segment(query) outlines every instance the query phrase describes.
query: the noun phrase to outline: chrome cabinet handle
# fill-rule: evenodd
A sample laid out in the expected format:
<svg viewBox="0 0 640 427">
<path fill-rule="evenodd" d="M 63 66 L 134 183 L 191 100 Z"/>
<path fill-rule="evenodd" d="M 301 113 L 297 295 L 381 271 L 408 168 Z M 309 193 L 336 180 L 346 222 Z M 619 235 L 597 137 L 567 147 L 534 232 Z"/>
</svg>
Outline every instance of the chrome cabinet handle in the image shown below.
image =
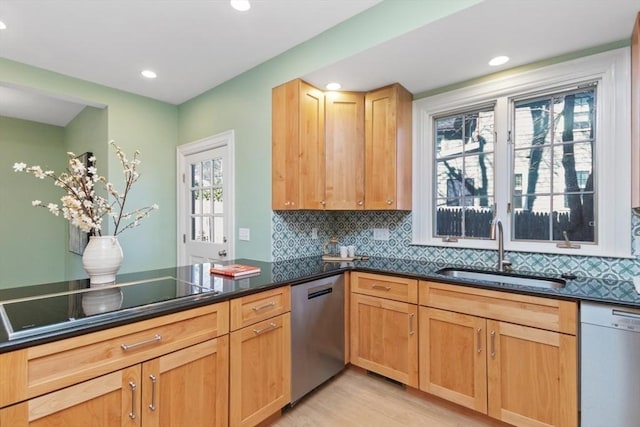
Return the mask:
<svg viewBox="0 0 640 427">
<path fill-rule="evenodd" d="M 151 344 L 158 342 L 160 342 L 162 338 L 161 335 L 157 334 L 154 337 L 148 340 L 132 344 L 121 344 L 122 351 L 126 351 L 134 349 L 143 346 Z"/>
<path fill-rule="evenodd" d="M 252 310 L 255 312 L 260 311 L 264 309 L 270 308 L 275 306 L 275 302 L 271 301 L 271 302 L 265 304 L 261 306 L 256 306 L 252 307 Z"/>
<path fill-rule="evenodd" d="M 483 329 L 479 328 L 477 330 L 477 353 L 481 353 L 482 349 L 481 334 L 482 330 Z"/>
<path fill-rule="evenodd" d="M 266 328 L 260 329 L 253 329 L 253 332 L 257 335 L 259 335 L 263 333 L 276 328 L 277 326 L 275 323 L 271 322 Z"/>
<path fill-rule="evenodd" d="M 151 388 L 152 386 L 151 393 L 151 403 L 149 404 L 149 408 L 152 412 L 156 410 L 155 399 L 156 401 L 156 385 L 157 379 L 155 375 L 150 374 L 149 376 L 151 383 Z"/>
<path fill-rule="evenodd" d="M 387 199 L 386 203 L 389 205 L 391 205 L 393 203 L 393 199 Z"/>
<path fill-rule="evenodd" d="M 323 199 L 322 201 L 321 199 L 320 204 L 324 206 L 326 203 Z"/>
<path fill-rule="evenodd" d="M 361 206 L 365 203 L 361 200 L 357 202 L 358 207 L 359 206 Z"/>
<path fill-rule="evenodd" d="M 413 324 L 413 320 L 415 315 L 415 313 L 409 313 L 409 335 L 413 335 L 415 332 Z"/>
<path fill-rule="evenodd" d="M 491 357 L 495 359 L 495 353 L 496 355 L 495 348 L 495 331 L 491 331 Z"/>
<path fill-rule="evenodd" d="M 136 405 L 135 402 L 135 398 L 136 394 L 135 392 L 137 388 L 136 384 L 130 380 L 129 384 L 132 394 L 132 404 L 131 411 L 129 414 L 130 419 L 135 419 L 137 416 L 135 410 Z"/>
<path fill-rule="evenodd" d="M 392 288 L 391 287 L 377 284 L 372 284 L 372 289 L 379 289 L 383 290 L 388 291 Z"/>
</svg>

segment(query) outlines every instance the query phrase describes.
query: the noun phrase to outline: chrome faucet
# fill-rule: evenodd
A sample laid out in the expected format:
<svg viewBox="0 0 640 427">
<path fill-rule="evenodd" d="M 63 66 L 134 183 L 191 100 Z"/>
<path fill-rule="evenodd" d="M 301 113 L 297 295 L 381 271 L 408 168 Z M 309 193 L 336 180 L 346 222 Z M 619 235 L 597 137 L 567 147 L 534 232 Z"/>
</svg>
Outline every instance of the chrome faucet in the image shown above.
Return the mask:
<svg viewBox="0 0 640 427">
<path fill-rule="evenodd" d="M 494 240 L 497 238 L 498 242 L 498 266 L 497 264 L 498 271 L 503 272 L 505 271 L 505 267 L 508 269 L 511 265 L 511 261 L 505 258 L 504 253 L 504 236 L 503 227 L 502 223 L 500 219 L 496 217 L 491 222 L 490 239 Z M 497 230 L 497 237 L 496 235 L 496 228 Z"/>
</svg>

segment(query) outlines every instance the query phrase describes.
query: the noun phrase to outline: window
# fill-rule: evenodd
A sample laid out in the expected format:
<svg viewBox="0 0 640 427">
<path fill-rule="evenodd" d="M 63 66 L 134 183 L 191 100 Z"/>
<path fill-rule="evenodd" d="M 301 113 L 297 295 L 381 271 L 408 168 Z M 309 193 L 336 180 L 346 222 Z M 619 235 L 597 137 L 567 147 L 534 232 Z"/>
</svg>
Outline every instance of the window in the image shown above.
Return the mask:
<svg viewBox="0 0 640 427">
<path fill-rule="evenodd" d="M 544 241 L 563 241 L 595 243 L 594 220 L 597 199 L 591 176 L 593 171 L 595 136 L 595 113 L 596 89 L 595 84 L 589 84 L 587 88 L 557 92 L 549 95 L 530 98 L 513 103 L 513 155 L 512 168 L 514 175 L 525 179 L 518 190 L 514 187 L 512 195 L 512 206 L 513 238 L 517 240 Z M 585 182 L 581 188 L 578 179 L 578 168 L 587 173 L 587 178 L 581 175 Z M 576 126 L 576 116 L 581 119 Z M 586 182 L 591 183 L 585 189 Z"/>
<path fill-rule="evenodd" d="M 434 155 L 435 163 L 434 167 L 436 187 L 434 203 L 435 235 L 439 237 L 459 236 L 469 238 L 488 237 L 490 230 L 489 222 L 493 216 L 494 142 L 494 114 L 493 107 L 450 115 L 435 119 L 434 131 L 435 151 Z"/>
<path fill-rule="evenodd" d="M 489 220 L 498 216 L 505 224 L 505 249 L 518 251 L 630 257 L 630 208 L 629 57 L 628 48 L 607 52 L 517 74 L 414 101 L 415 137 L 413 244 L 493 249 L 498 245 L 489 238 Z"/>
</svg>

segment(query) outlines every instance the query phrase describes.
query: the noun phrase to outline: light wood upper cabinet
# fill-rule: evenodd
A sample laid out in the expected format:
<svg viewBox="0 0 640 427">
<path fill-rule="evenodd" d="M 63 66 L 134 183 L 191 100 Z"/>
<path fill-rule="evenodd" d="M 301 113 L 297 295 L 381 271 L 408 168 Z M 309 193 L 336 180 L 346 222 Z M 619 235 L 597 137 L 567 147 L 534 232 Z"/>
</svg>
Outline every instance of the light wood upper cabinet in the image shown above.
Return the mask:
<svg viewBox="0 0 640 427">
<path fill-rule="evenodd" d="M 631 75 L 631 99 L 632 129 L 631 141 L 632 155 L 631 162 L 632 204 L 632 208 L 640 208 L 640 12 L 636 17 L 631 39 L 631 62 L 632 66 Z"/>
<path fill-rule="evenodd" d="M 272 89 L 272 210 L 308 209 L 313 210 L 410 210 L 412 190 L 412 95 L 400 85 L 396 84 L 367 93 L 334 92 L 326 94 L 301 80 L 297 79 Z"/>
<path fill-rule="evenodd" d="M 366 94 L 365 101 L 365 208 L 372 210 L 410 210 L 412 202 L 412 95 L 398 83 Z"/>
<path fill-rule="evenodd" d="M 324 178 L 325 161 L 324 144 L 324 93 L 303 81 L 297 79 L 272 89 L 272 210 L 323 209 L 325 185 Z"/>
<path fill-rule="evenodd" d="M 325 193 L 326 209 L 333 210 L 359 210 L 364 209 L 364 94 L 349 92 L 332 92 L 325 95 L 325 143 L 326 165 Z"/>
</svg>

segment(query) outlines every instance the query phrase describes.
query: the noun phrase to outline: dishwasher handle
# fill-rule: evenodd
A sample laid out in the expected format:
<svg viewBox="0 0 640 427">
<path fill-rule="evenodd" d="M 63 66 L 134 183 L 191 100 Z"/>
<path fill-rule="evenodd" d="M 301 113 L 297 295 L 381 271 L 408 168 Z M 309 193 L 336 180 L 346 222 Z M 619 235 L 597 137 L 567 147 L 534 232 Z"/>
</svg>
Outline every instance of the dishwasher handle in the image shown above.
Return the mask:
<svg viewBox="0 0 640 427">
<path fill-rule="evenodd" d="M 330 294 L 333 292 L 333 286 L 331 286 L 321 289 L 317 288 L 309 289 L 307 297 L 308 300 L 322 296 Z"/>
</svg>

